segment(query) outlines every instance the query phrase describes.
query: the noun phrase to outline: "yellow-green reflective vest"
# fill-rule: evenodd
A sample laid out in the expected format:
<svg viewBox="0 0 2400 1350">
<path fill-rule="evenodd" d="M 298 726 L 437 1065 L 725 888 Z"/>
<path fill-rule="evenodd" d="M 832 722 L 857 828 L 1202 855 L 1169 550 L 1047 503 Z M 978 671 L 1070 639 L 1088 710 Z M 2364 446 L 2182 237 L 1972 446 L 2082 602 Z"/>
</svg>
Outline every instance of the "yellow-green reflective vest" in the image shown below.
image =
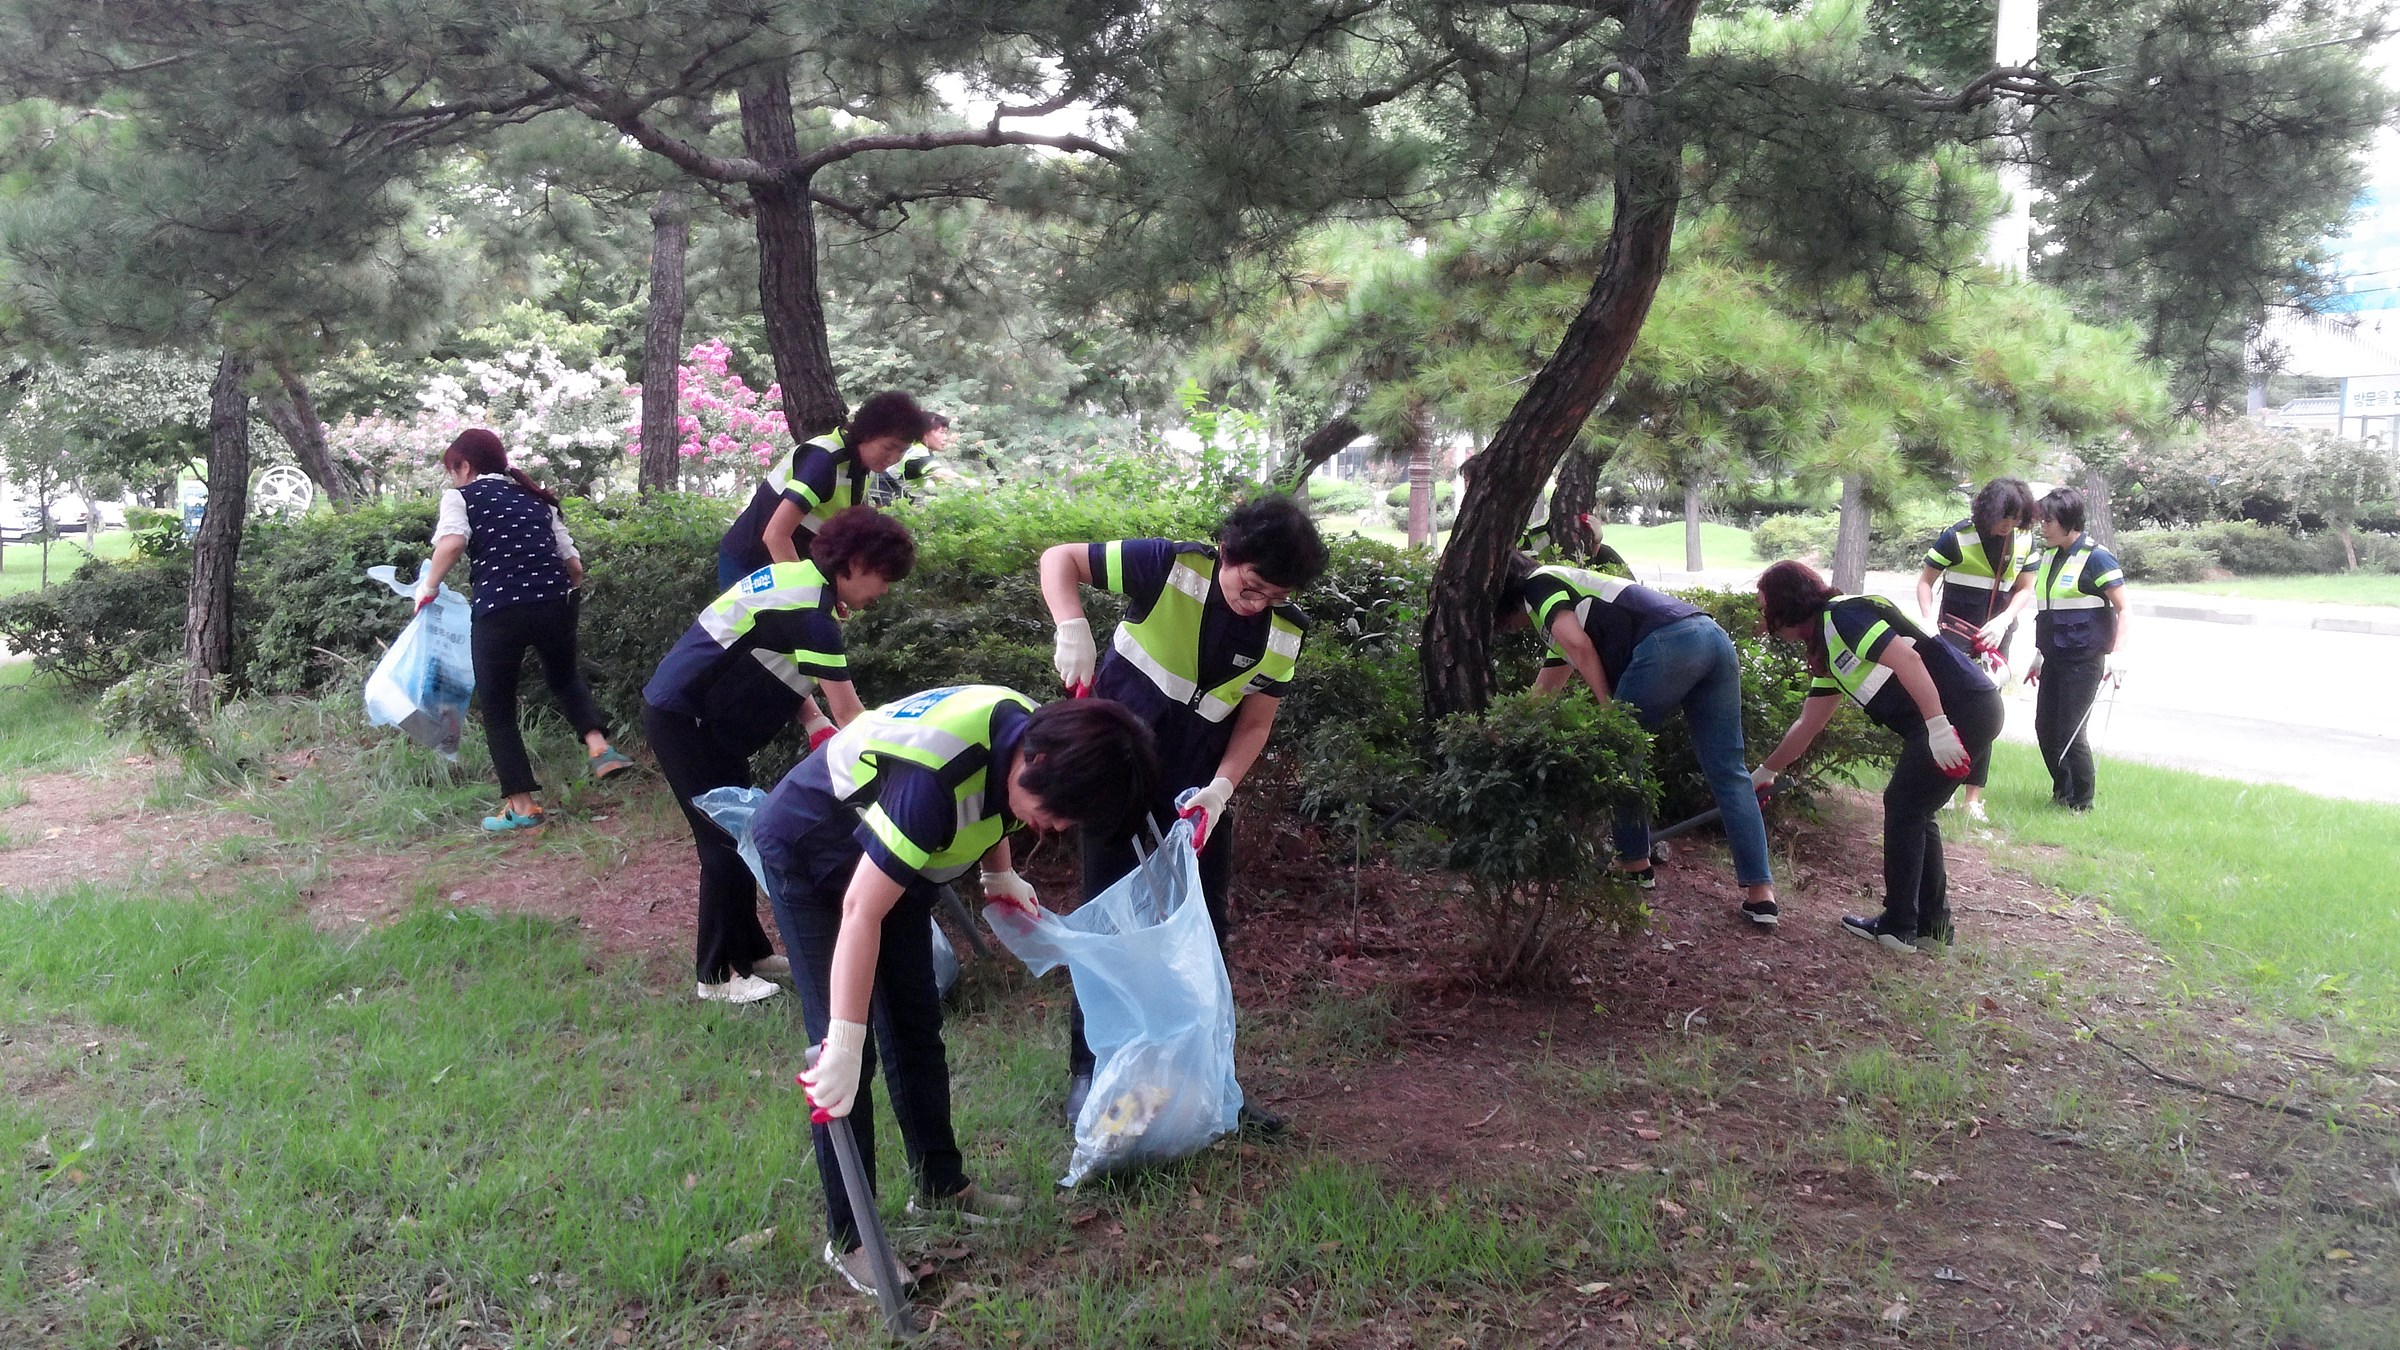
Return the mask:
<svg viewBox="0 0 2400 1350">
<path fill-rule="evenodd" d="M 1534 626 L 1546 636 L 1557 608 L 1572 601 L 1579 621 L 1589 622 L 1591 602 L 1595 599 L 1613 603 L 1623 591 L 1635 584 L 1631 580 L 1587 569 L 1558 565 L 1548 565 L 1535 568 L 1535 574 L 1555 579 L 1564 583 L 1571 594 L 1551 594 L 1533 615 Z"/>
<path fill-rule="evenodd" d="M 1167 699 L 1181 704 L 1211 723 L 1227 719 L 1256 681 L 1288 682 L 1293 676 L 1304 630 L 1281 610 L 1271 611 L 1266 647 L 1257 663 L 1211 688 L 1199 684 L 1200 642 L 1206 603 L 1213 585 L 1217 561 L 1203 553 L 1179 553 L 1158 598 L 1139 622 L 1121 622 L 1111 643 L 1115 653 L 1139 670 Z M 1120 566 L 1121 541 L 1107 543 L 1103 561 L 1109 572 L 1103 583 L 1113 591 Z"/>
<path fill-rule="evenodd" d="M 1889 620 L 1880 616 L 1862 635 L 1855 646 L 1844 639 L 1834 621 L 1832 607 L 1862 597 L 1836 596 L 1829 600 L 1821 622 L 1832 681 L 1850 698 L 1863 709 L 1893 675 L 1892 669 L 1870 659 L 1865 655 L 1892 626 Z"/>
<path fill-rule="evenodd" d="M 2085 567 L 2093 555 L 2094 543 L 2086 533 L 2063 549 L 2050 549 L 2040 560 L 2035 586 L 2037 611 L 2102 609 L 2109 603 L 2103 595 L 2085 593 L 2081 590 Z M 2110 581 L 2123 579 L 2119 568 L 2094 578 L 2095 585 L 2105 586 Z"/>
<path fill-rule="evenodd" d="M 823 575 L 813 562 L 805 560 L 791 563 L 775 562 L 750 573 L 701 612 L 697 623 L 722 647 L 729 650 L 750 632 L 761 613 L 818 608 L 824 603 L 828 587 Z M 798 651 L 786 654 L 755 647 L 750 654 L 761 666 L 794 691 L 806 695 L 813 690 L 816 681 L 797 667 L 795 659 L 822 665 L 843 665 L 845 654 Z"/>
<path fill-rule="evenodd" d="M 806 441 L 780 459 L 766 477 L 767 486 L 776 496 L 795 491 L 808 504 L 798 529 L 814 535 L 835 513 L 866 500 L 868 473 L 855 455 L 846 455 L 844 435 L 839 429 Z M 811 487 L 794 482 L 798 462 L 811 449 L 821 449 L 833 454 L 838 464 L 830 496 L 818 501 Z"/>
<path fill-rule="evenodd" d="M 998 708 L 1009 705 L 1030 713 L 1035 705 L 1024 695 L 999 686 L 970 685 L 929 690 L 870 711 L 839 732 L 825 747 L 834 796 L 845 803 L 854 802 L 871 787 L 884 763 L 907 763 L 932 771 L 953 793 L 957 808 L 956 829 L 950 844 L 932 853 L 907 837 L 876 805 L 868 806 L 861 819 L 895 859 L 931 882 L 946 882 L 960 877 L 1019 823 L 1003 819 L 1006 787 L 992 772 L 993 725 Z"/>
<path fill-rule="evenodd" d="M 2008 589 L 2028 562 L 2027 535 L 2013 534 L 2000 570 L 1996 573 L 1982 542 L 1982 536 L 1971 519 L 1951 528 L 1958 542 L 1960 555 L 1958 562 L 1951 562 L 1929 548 L 1925 562 L 1944 571 L 1943 584 L 1979 590 Z"/>
</svg>

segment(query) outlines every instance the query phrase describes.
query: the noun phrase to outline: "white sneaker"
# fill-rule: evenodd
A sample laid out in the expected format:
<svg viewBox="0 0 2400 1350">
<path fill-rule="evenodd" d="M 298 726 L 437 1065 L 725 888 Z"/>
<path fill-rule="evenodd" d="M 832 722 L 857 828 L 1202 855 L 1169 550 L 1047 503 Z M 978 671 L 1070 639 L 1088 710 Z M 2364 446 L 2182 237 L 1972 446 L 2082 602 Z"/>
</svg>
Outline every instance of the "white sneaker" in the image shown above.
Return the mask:
<svg viewBox="0 0 2400 1350">
<path fill-rule="evenodd" d="M 872 1261 L 861 1247 L 840 1253 L 829 1240 L 823 1251 L 823 1259 L 855 1292 L 870 1298 L 878 1297 Z M 915 1282 L 912 1274 L 904 1268 L 900 1271 L 904 1294 L 914 1287 Z"/>
<path fill-rule="evenodd" d="M 781 954 L 772 954 L 753 963 L 752 975 L 763 978 L 790 979 L 791 967 L 788 958 Z"/>
<path fill-rule="evenodd" d="M 1977 823 L 1988 823 L 1988 816 L 1981 798 L 1966 803 L 1965 810 L 1968 817 Z"/>
<path fill-rule="evenodd" d="M 773 996 L 780 992 L 779 986 L 753 976 L 735 975 L 724 983 L 713 984 L 703 982 L 696 985 L 699 1000 L 743 1004 L 753 1003 Z"/>
</svg>

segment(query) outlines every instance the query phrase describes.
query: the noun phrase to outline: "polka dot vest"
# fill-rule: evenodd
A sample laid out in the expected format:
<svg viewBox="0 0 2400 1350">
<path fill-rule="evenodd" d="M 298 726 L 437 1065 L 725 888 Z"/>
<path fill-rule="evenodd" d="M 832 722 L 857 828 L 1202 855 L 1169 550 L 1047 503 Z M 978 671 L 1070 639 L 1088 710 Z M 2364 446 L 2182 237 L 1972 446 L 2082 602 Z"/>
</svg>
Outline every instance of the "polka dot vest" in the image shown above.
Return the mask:
<svg viewBox="0 0 2400 1350">
<path fill-rule="evenodd" d="M 473 614 L 479 616 L 498 609 L 568 596 L 571 586 L 551 528 L 552 509 L 512 481 L 484 476 L 459 487 L 468 515 Z"/>
</svg>

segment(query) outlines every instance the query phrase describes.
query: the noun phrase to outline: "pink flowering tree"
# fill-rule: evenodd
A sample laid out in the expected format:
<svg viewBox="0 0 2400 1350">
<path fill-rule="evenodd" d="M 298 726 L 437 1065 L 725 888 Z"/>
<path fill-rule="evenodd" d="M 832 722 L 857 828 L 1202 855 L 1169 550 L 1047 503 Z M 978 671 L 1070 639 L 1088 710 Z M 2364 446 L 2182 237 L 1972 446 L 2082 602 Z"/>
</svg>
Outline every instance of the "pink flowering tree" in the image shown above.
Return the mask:
<svg viewBox="0 0 2400 1350">
<path fill-rule="evenodd" d="M 679 413 L 677 427 L 680 480 L 685 490 L 715 496 L 736 496 L 746 492 L 793 442 L 783 411 L 779 385 L 753 390 L 730 366 L 731 349 L 723 340 L 711 339 L 693 345 L 678 368 Z M 626 389 L 630 417 L 621 427 L 627 457 L 638 462 L 640 454 L 641 401 L 639 387 Z"/>
</svg>

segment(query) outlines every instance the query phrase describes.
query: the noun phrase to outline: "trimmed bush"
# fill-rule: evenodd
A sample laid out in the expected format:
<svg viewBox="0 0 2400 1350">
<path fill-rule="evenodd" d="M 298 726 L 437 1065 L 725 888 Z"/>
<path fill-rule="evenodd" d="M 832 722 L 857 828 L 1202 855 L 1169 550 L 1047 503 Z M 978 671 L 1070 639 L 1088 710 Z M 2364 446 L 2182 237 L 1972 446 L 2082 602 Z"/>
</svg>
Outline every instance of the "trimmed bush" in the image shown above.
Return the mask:
<svg viewBox="0 0 2400 1350">
<path fill-rule="evenodd" d="M 568 501 L 568 523 L 587 568 L 578 626 L 580 659 L 597 700 L 610 719 L 612 736 L 638 739 L 641 691 L 668 650 L 719 592 L 715 578 L 716 547 L 731 517 L 734 503 L 686 494 L 650 494 L 604 502 Z M 539 679 L 530 679 L 531 689 L 543 689 Z"/>
<path fill-rule="evenodd" d="M 1609 878 L 1608 822 L 1618 810 L 1646 800 L 1650 794 L 1638 768 L 1648 741 L 1622 703 L 1601 708 L 1587 698 L 1557 698 L 1529 691 L 1498 700 L 1482 715 L 1449 717 L 1441 724 L 1424 795 L 1427 815 L 1440 831 L 1442 864 L 1465 875 L 1480 925 L 1479 965 L 1485 978 L 1502 985 L 1542 984 L 1559 972 L 1558 954 L 1595 929 L 1622 932 L 1638 929 L 1648 918 L 1637 889 Z"/>
<path fill-rule="evenodd" d="M 2129 580 L 2167 583 L 2203 580 L 2218 564 L 2215 555 L 2198 545 L 2195 530 L 2163 530 L 2126 531 L 2120 534 L 2115 552 Z"/>
<path fill-rule="evenodd" d="M 1751 532 L 1751 547 L 1756 560 L 1768 562 L 1790 559 L 1813 562 L 1830 562 L 1838 530 L 1838 518 L 1832 514 L 1778 514 L 1761 521 Z"/>
<path fill-rule="evenodd" d="M 1366 485 L 1350 480 L 1318 477 L 1311 479 L 1308 485 L 1308 501 L 1312 512 L 1319 515 L 1336 514 L 1358 514 L 1373 503 L 1373 494 Z"/>
<path fill-rule="evenodd" d="M 0 637 L 11 651 L 30 656 L 36 669 L 85 694 L 95 694 L 120 683 L 138 671 L 180 659 L 190 574 L 189 552 L 153 558 L 143 557 L 120 561 L 89 559 L 61 584 L 0 600 Z M 237 636 L 247 632 L 250 609 L 245 592 L 236 590 Z"/>
<path fill-rule="evenodd" d="M 2307 538 L 2280 529 L 2244 521 L 2210 523 L 2192 532 L 2194 545 L 2213 555 L 2223 567 L 2239 576 L 2287 575 L 2339 569 L 2340 565 L 2339 544 L 2334 540 L 2333 565 L 2327 568 L 2323 548 Z"/>
<path fill-rule="evenodd" d="M 381 653 L 406 625 L 413 613 L 408 603 L 365 575 L 367 567 L 391 563 L 404 580 L 413 578 L 429 555 L 438 502 L 428 498 L 384 501 L 341 512 L 320 511 L 282 520 L 255 522 L 243 543 L 243 579 L 259 602 L 251 659 L 241 668 L 240 685 L 263 693 L 304 693 L 351 681 L 362 683 Z M 451 578 L 454 589 L 467 590 L 463 566 Z"/>
</svg>

